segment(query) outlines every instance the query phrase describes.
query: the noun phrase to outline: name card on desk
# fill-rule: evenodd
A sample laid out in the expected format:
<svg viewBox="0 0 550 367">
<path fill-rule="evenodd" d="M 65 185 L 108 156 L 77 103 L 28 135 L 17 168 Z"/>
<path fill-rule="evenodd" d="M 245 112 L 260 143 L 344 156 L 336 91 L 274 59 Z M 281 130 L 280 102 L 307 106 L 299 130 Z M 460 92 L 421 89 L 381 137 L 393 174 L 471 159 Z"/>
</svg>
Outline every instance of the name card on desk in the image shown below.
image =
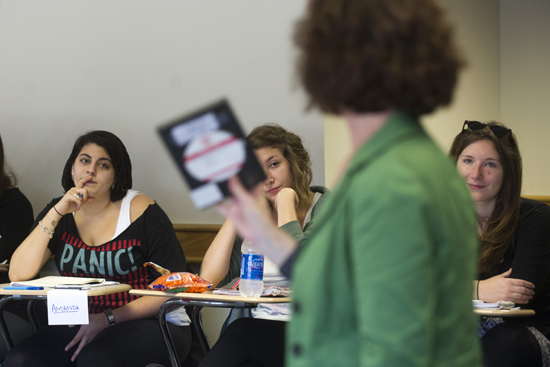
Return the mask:
<svg viewBox="0 0 550 367">
<path fill-rule="evenodd" d="M 88 293 L 86 290 L 66 289 L 54 289 L 47 292 L 48 324 L 51 325 L 76 325 L 89 324 L 88 305 Z"/>
</svg>

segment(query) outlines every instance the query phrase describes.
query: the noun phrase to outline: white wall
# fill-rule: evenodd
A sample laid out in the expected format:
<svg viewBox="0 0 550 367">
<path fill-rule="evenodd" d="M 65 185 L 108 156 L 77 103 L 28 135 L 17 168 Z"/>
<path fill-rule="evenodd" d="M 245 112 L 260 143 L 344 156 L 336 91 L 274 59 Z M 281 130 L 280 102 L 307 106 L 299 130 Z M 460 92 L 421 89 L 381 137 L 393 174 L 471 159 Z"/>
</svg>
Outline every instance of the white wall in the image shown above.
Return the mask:
<svg viewBox="0 0 550 367">
<path fill-rule="evenodd" d="M 460 130 L 464 120 L 500 121 L 512 128 L 518 139 L 524 162 L 523 195 L 550 195 L 550 171 L 548 163 L 550 156 L 550 145 L 547 141 L 550 134 L 550 125 L 546 122 L 550 113 L 550 74 L 548 70 L 550 63 L 550 2 L 543 0 L 520 2 L 513 0 L 440 0 L 456 30 L 457 41 L 468 63 L 460 78 L 452 105 L 423 118 L 423 123 L 429 133 L 444 151 L 448 151 L 453 139 Z M 349 145 L 342 121 L 332 116 L 326 116 L 325 121 L 325 139 L 326 181 L 330 186 L 334 181 L 341 160 L 349 151 Z"/>
<path fill-rule="evenodd" d="M 174 223 L 220 223 L 223 219 L 212 209 L 200 212 L 193 207 L 185 184 L 157 136 L 156 127 L 196 108 L 222 97 L 228 97 L 247 132 L 257 125 L 274 121 L 305 138 L 315 159 L 313 168 L 316 183 L 323 184 L 324 176 L 322 115 L 315 113 L 304 113 L 305 98 L 293 81 L 294 50 L 291 40 L 292 25 L 303 11 L 305 0 L 283 0 L 271 2 L 252 0 L 165 0 L 161 2 L 138 0 L 25 0 L 3 0 L 0 6 L 0 129 L 9 161 L 19 176 L 20 187 L 32 202 L 36 215 L 51 198 L 62 194 L 61 172 L 76 137 L 87 130 L 104 129 L 117 134 L 127 146 L 134 166 L 134 186 L 158 201 Z"/>
<path fill-rule="evenodd" d="M 550 195 L 550 146 L 549 142 L 550 124 L 548 120 L 550 115 L 550 2 L 546 0 L 531 0 L 527 1 L 501 0 L 501 86 L 501 120 L 512 128 L 518 139 L 524 165 L 523 193 L 534 195 Z"/>
<path fill-rule="evenodd" d="M 460 132 L 465 120 L 475 120 L 484 121 L 500 119 L 500 58 L 499 35 L 499 0 L 440 0 L 442 5 L 455 29 L 456 41 L 467 63 L 460 76 L 453 101 L 451 105 L 423 118 L 424 126 L 443 150 L 447 152 L 455 136 Z"/>
</svg>

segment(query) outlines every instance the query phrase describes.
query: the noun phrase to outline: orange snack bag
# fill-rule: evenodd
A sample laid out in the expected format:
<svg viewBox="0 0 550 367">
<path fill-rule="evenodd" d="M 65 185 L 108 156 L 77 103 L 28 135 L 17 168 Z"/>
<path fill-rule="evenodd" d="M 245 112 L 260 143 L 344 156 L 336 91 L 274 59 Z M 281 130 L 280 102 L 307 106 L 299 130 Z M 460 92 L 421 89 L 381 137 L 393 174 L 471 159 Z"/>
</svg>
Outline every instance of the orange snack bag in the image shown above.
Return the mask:
<svg viewBox="0 0 550 367">
<path fill-rule="evenodd" d="M 176 272 L 170 273 L 165 269 L 153 263 L 145 263 L 145 265 L 153 266 L 159 273 L 164 274 L 149 285 L 149 288 L 162 291 L 178 293 L 178 292 L 197 293 L 203 292 L 210 288 L 213 285 L 200 277 L 194 274 L 186 272 Z"/>
</svg>

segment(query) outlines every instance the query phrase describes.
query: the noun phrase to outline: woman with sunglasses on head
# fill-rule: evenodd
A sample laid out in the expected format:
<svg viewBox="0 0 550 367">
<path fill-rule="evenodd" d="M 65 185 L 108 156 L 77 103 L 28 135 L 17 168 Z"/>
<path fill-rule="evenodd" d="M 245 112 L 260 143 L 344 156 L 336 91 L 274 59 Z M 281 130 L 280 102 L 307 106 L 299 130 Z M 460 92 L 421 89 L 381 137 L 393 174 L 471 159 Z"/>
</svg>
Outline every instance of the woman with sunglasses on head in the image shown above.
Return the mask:
<svg viewBox="0 0 550 367">
<path fill-rule="evenodd" d="M 309 154 L 305 148 L 300 137 L 276 124 L 267 124 L 255 128 L 247 137 L 247 141 L 255 153 L 266 174 L 266 179 L 260 189 L 264 204 L 270 208 L 270 216 L 279 229 L 290 235 L 299 243 L 305 242 L 311 233 L 320 210 L 328 195 L 328 189 L 321 186 L 310 186 L 312 178 L 311 162 Z M 231 322 L 200 366 L 205 367 L 253 365 L 264 366 L 282 366 L 284 359 L 284 340 L 285 324 L 290 318 L 291 312 L 289 303 L 288 304 L 260 305 L 251 311 L 233 309 L 226 322 Z M 242 237 L 238 237 L 234 225 L 227 219 L 205 255 L 200 276 L 218 286 L 223 286 L 240 275 Z M 264 286 L 290 286 L 289 280 L 281 274 L 277 266 L 265 256 L 264 269 Z M 242 317 L 242 313 L 250 314 L 254 318 Z"/>
<path fill-rule="evenodd" d="M 465 121 L 462 132 L 454 139 L 450 153 L 456 162 L 459 173 L 466 181 L 476 208 L 478 219 L 478 232 L 481 243 L 478 280 L 474 281 L 473 298 L 488 302 L 511 301 L 523 308 L 535 310 L 536 316 L 516 318 L 486 318 L 479 324 L 478 333 L 481 338 L 487 366 L 543 366 L 550 365 L 549 345 L 550 325 L 550 207 L 537 201 L 521 198 L 522 172 L 522 162 L 516 139 L 512 131 L 503 125 L 495 122 L 485 124 L 477 121 Z"/>
<path fill-rule="evenodd" d="M 64 168 L 61 183 L 66 192 L 64 196 L 53 199 L 37 217 L 32 231 L 14 253 L 9 272 L 12 281 L 32 280 L 53 253 L 58 271 L 63 276 L 102 278 L 130 285 L 134 288 L 144 289 L 160 275 L 144 262 L 153 262 L 171 271 L 187 271 L 186 259 L 169 218 L 155 201 L 132 188 L 132 168 L 130 158 L 123 143 L 112 133 L 105 131 L 92 131 L 78 137 Z M 8 354 L 4 367 L 18 366 L 80 366 L 140 366 L 156 362 L 169 364 L 168 352 L 158 325 L 157 315 L 164 300 L 153 297 L 137 297 L 123 292 L 109 295 L 88 298 L 89 324 L 77 326 L 55 325 L 44 326 L 17 345 Z M 182 310 L 170 316 L 168 326 L 180 359 L 185 360 L 190 350 L 191 334 L 188 316 Z"/>
</svg>

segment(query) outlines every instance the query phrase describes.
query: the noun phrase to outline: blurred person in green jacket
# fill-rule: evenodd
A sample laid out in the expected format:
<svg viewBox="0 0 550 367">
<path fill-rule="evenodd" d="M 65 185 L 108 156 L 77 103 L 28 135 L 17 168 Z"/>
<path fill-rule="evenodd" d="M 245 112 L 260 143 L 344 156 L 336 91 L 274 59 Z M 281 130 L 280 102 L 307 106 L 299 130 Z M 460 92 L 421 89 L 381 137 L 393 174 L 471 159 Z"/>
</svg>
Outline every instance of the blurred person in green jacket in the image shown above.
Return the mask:
<svg viewBox="0 0 550 367">
<path fill-rule="evenodd" d="M 309 106 L 344 117 L 353 149 L 336 188 L 323 207 L 309 240 L 299 246 L 285 233 L 277 229 L 256 193 L 248 193 L 236 178 L 231 179 L 232 204 L 220 205 L 219 210 L 231 219 L 240 235 L 251 240 L 260 252 L 268 255 L 293 282 L 293 312 L 286 339 L 285 362 L 287 366 L 443 366 L 464 367 L 481 366 L 481 353 L 471 299 L 477 259 L 476 215 L 467 189 L 452 163 L 425 132 L 418 118 L 450 103 L 462 61 L 455 47 L 451 29 L 438 5 L 433 0 L 346 0 L 310 0 L 305 16 L 296 27 L 295 40 L 299 50 L 298 75 L 309 98 Z"/>
</svg>

